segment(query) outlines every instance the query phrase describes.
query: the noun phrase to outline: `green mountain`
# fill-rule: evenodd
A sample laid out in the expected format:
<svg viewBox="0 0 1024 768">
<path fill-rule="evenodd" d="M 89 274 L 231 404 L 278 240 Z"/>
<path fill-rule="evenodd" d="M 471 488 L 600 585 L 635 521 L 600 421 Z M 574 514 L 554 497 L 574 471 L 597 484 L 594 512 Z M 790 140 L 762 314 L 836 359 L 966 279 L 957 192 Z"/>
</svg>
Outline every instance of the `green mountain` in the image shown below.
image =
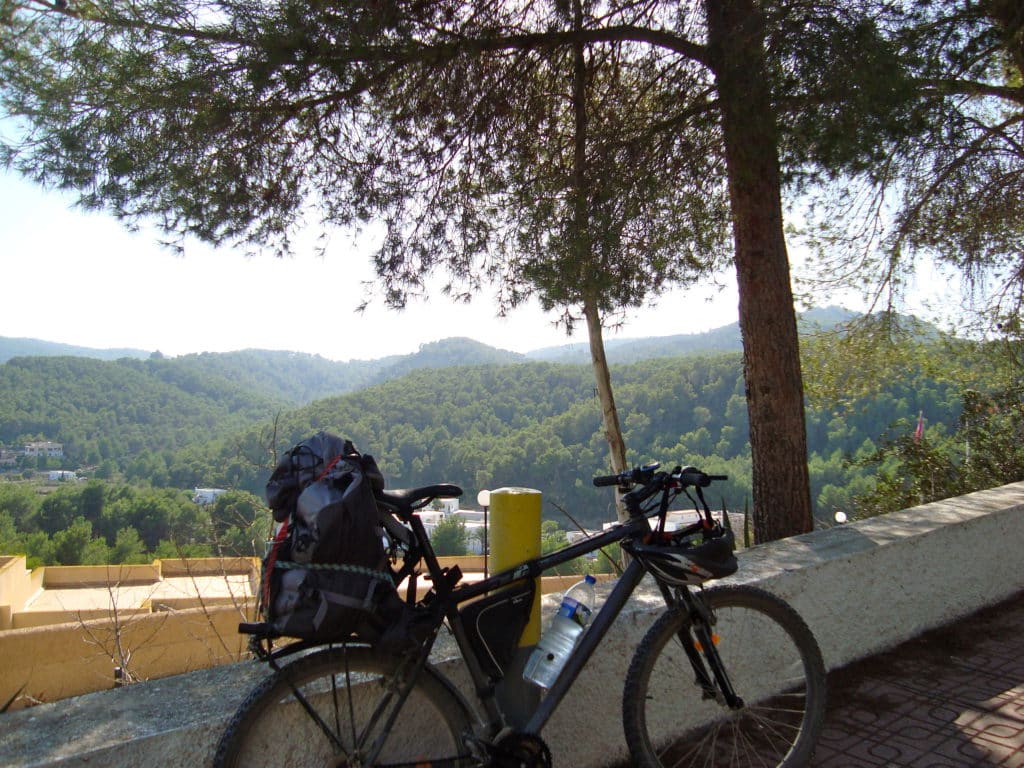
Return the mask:
<svg viewBox="0 0 1024 768">
<path fill-rule="evenodd" d="M 377 458 L 391 487 L 401 488 L 444 481 L 462 485 L 469 505 L 479 489 L 512 486 L 537 488 L 545 494 L 545 515 L 557 519 L 559 506 L 589 525 L 612 519 L 611 497 L 593 489 L 590 477 L 608 471 L 606 446 L 589 366 L 535 362 L 510 365 L 467 366 L 415 371 L 402 378 L 310 404 L 282 414 L 273 427 L 278 454 L 321 428 L 343 435 Z M 740 353 L 662 358 L 612 366 L 616 399 L 631 463 L 694 464 L 731 478 L 715 488 L 715 501 L 736 510 L 749 501 L 750 467 L 747 415 Z M 875 450 L 878 441 L 893 430 L 910 434 L 919 411 L 930 413 L 930 424 L 955 426 L 960 408 L 960 391 L 948 382 L 937 382 L 920 373 L 908 372 L 906 380 L 843 408 L 807 409 L 812 495 L 820 511 L 843 507 L 865 470 L 847 464 L 846 457 Z M 246 431 L 203 459 L 213 474 L 198 484 L 222 484 L 230 478 L 220 469 L 235 460 L 231 452 L 241 446 L 246 456 L 268 455 L 268 424 Z M 232 478 L 243 488 L 259 493 L 267 478 L 269 462 L 252 462 Z"/>
<path fill-rule="evenodd" d="M 417 354 L 367 362 L 334 363 L 315 356 L 250 350 L 235 353 L 108 361 L 69 357 L 20 357 L 0 365 L 0 441 L 9 447 L 36 438 L 64 443 L 67 468 L 101 465 L 105 475 L 159 487 L 217 486 L 261 493 L 275 455 L 320 429 L 335 430 L 378 458 L 393 488 L 450 480 L 463 486 L 471 500 L 479 489 L 511 485 L 541 488 L 550 504 L 578 511 L 587 523 L 608 519 L 610 499 L 595 494 L 588 478 L 607 469 L 607 453 L 590 365 L 531 361 L 461 338 L 424 346 Z M 750 469 L 741 352 L 656 357 L 612 365 L 616 399 L 631 462 L 694 463 L 731 476 L 720 498 L 733 509 L 747 502 Z M 892 426 L 909 433 L 919 412 L 927 412 L 930 426 L 956 424 L 960 394 L 950 385 L 909 370 L 906 379 L 866 399 L 821 411 L 808 409 L 807 424 L 815 501 L 822 507 L 839 507 L 860 470 L 843 463 L 846 456 L 871 450 Z M 484 361 L 462 366 L 457 361 L 474 358 Z M 663 339 L 652 350 L 667 349 Z"/>
<path fill-rule="evenodd" d="M 174 358 L 171 362 L 200 374 L 211 374 L 224 377 L 266 397 L 283 399 L 294 404 L 303 404 L 322 398 L 357 390 L 403 376 L 414 370 L 441 368 L 461 365 L 500 364 L 524 361 L 524 357 L 516 353 L 496 349 L 466 338 L 453 338 L 423 345 L 415 354 L 390 356 L 374 360 L 337 362 L 304 353 L 249 350 L 227 353 L 205 353 Z"/>
<path fill-rule="evenodd" d="M 332 423 L 343 432 L 371 417 L 361 435 L 368 446 L 389 445 L 414 399 L 405 391 L 423 394 L 414 408 L 434 415 L 429 440 L 418 434 L 395 460 L 396 476 L 407 482 L 429 481 L 429 462 L 413 448 L 459 440 L 467 432 L 509 437 L 508 429 L 521 430 L 522 440 L 532 440 L 534 426 L 544 418 L 564 419 L 595 404 L 590 364 L 570 363 L 573 396 L 566 395 L 565 374 L 537 373 L 552 365 L 460 337 L 423 345 L 417 353 L 365 361 L 334 362 L 312 354 L 258 350 L 141 359 L 126 357 L 111 362 L 83 357 L 16 357 L 0 365 L 0 444 L 11 446 L 40 438 L 64 443 L 67 467 L 77 467 L 115 459 L 124 468 L 143 453 L 152 460 L 131 473 L 140 479 L 157 464 L 164 468 L 158 474 L 184 484 L 225 483 L 259 489 L 260 479 L 235 459 L 243 442 L 250 462 L 260 466 L 269 449 Z M 640 370 L 643 380 L 665 359 L 674 371 L 681 358 L 693 358 L 699 366 L 724 354 L 738 361 L 738 342 L 735 325 L 701 335 L 618 341 L 610 344 L 609 355 L 622 370 Z M 617 400 L 628 432 L 636 426 L 630 419 L 666 420 L 662 411 L 650 411 L 655 392 L 636 404 L 618 369 L 614 376 Z M 745 424 L 731 423 L 693 445 L 705 454 L 734 455 L 745 440 Z M 702 389 L 683 393 L 670 375 L 663 384 L 673 408 L 714 410 Z M 604 455 L 596 416 L 585 435 L 590 458 Z M 821 311 L 804 317 L 833 325 L 849 318 L 849 314 Z M 739 400 L 717 403 L 745 416 L 740 383 L 729 384 Z M 349 403 L 357 403 L 356 418 L 337 419 L 331 409 L 347 412 Z M 678 435 L 695 430 L 690 424 L 669 422 Z M 471 389 L 461 379 L 467 375 L 488 385 Z M 507 446 L 500 441 L 489 448 L 498 456 Z M 317 416 L 306 419 L 300 407 L 308 406 Z M 193 454 L 186 460 L 173 453 L 186 449 Z M 237 436 L 258 424 L 257 435 Z M 419 467 L 424 471 L 408 475 L 409 467 Z"/>
<path fill-rule="evenodd" d="M 178 370 L 182 377 L 209 377 L 232 382 L 236 387 L 256 393 L 260 398 L 299 404 L 342 393 L 356 390 L 402 376 L 416 369 L 449 367 L 454 365 L 501 364 L 526 361 L 525 355 L 497 349 L 467 338 L 453 338 L 422 345 L 415 354 L 389 356 L 373 360 L 334 361 L 306 353 L 252 349 L 225 353 L 199 353 L 170 358 L 148 353 L 113 355 L 114 351 L 67 347 L 78 352 L 60 353 L 67 345 L 0 338 L 0 363 L 16 358 L 12 355 L 4 357 L 5 351 L 36 350 L 16 357 L 45 357 L 68 356 L 104 360 L 151 358 L 160 361 L 162 371 Z"/>
<path fill-rule="evenodd" d="M 283 399 L 269 397 L 242 387 L 226 377 L 179 366 L 174 360 L 124 358 L 111 362 L 80 357 L 20 357 L 0 365 L 0 442 L 11 446 L 34 438 L 63 442 L 70 466 L 95 464 L 107 459 L 120 459 L 155 450 L 170 451 L 232 433 L 256 421 L 268 419 L 288 404 Z"/>
<path fill-rule="evenodd" d="M 265 423 L 281 412 L 305 404 L 400 378 L 413 370 L 428 370 L 468 364 L 495 364 L 523 360 L 522 356 L 465 339 L 451 339 L 423 346 L 417 353 L 371 361 L 333 362 L 312 354 L 250 350 L 221 354 L 208 353 L 171 358 L 154 355 L 147 359 L 125 358 L 108 361 L 85 357 L 32 356 L 11 358 L 0 366 L 0 445 L 16 446 L 27 441 L 41 439 L 63 443 L 67 466 L 93 465 L 106 460 L 132 458 L 143 452 L 172 451 L 225 438 L 254 423 Z"/>
</svg>

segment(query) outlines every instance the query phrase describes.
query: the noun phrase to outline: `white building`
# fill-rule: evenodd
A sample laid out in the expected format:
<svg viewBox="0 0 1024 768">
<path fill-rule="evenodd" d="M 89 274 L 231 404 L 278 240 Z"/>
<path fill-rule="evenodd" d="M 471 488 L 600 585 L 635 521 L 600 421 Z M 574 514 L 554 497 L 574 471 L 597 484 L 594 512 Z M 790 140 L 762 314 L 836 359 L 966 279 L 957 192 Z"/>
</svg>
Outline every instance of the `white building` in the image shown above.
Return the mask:
<svg viewBox="0 0 1024 768">
<path fill-rule="evenodd" d="M 669 511 L 666 517 L 665 532 L 671 532 L 682 529 L 694 523 L 698 522 L 703 518 L 703 514 L 691 509 L 689 510 L 673 510 Z M 712 517 L 717 520 L 722 520 L 722 513 L 719 511 L 712 511 Z M 649 518 L 652 529 L 657 525 L 658 519 L 656 515 Z M 608 522 L 603 525 L 603 529 L 606 530 L 617 524 L 616 522 Z M 578 539 L 582 537 L 577 533 Z M 593 532 L 588 535 L 592 535 L 597 532 Z M 730 516 L 730 520 L 734 519 Z"/>
<path fill-rule="evenodd" d="M 192 500 L 194 503 L 204 505 L 213 503 L 217 497 L 226 492 L 226 489 L 212 488 L 194 488 L 194 493 Z"/>
<path fill-rule="evenodd" d="M 462 522 L 466 531 L 466 543 L 468 554 L 478 555 L 483 554 L 484 526 L 484 512 L 480 510 L 463 510 L 459 508 L 459 499 L 446 499 L 442 501 L 440 509 L 425 509 L 418 512 L 428 536 L 432 536 L 434 530 L 439 522 L 447 518 L 455 518 Z"/>
<path fill-rule="evenodd" d="M 40 441 L 38 442 L 30 442 L 25 444 L 24 451 L 25 455 L 35 457 L 44 456 L 58 458 L 63 458 L 63 444 L 47 441 Z"/>
</svg>

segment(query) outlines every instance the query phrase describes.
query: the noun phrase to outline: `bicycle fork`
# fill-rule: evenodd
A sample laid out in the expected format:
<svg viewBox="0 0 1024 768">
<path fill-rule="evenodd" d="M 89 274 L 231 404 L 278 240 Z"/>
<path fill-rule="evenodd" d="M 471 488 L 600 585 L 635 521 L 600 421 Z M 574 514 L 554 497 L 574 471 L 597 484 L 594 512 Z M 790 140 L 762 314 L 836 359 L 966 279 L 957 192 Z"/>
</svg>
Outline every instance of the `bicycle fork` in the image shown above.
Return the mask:
<svg viewBox="0 0 1024 768">
<path fill-rule="evenodd" d="M 718 653 L 716 636 L 713 631 L 715 618 L 703 598 L 681 588 L 674 596 L 666 585 L 660 585 L 668 605 L 685 610 L 689 620 L 679 632 L 677 636 L 695 674 L 695 683 L 701 687 L 705 699 L 721 699 L 730 709 L 737 710 L 744 707 L 744 701 L 735 691 Z"/>
</svg>

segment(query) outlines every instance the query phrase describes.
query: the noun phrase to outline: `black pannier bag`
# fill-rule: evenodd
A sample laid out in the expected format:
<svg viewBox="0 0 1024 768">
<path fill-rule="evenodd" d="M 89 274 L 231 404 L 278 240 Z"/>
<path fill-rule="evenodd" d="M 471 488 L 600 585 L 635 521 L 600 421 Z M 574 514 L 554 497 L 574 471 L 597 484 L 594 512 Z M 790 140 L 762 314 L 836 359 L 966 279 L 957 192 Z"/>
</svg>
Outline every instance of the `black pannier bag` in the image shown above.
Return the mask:
<svg viewBox="0 0 1024 768">
<path fill-rule="evenodd" d="M 305 640 L 332 641 L 353 637 L 375 643 L 389 630 L 403 623 L 405 605 L 399 596 L 384 546 L 384 530 L 372 488 L 383 488 L 384 480 L 372 456 L 360 454 L 351 442 L 323 431 L 295 446 L 279 462 L 266 486 L 266 496 L 275 520 L 282 525 L 264 560 L 261 610 L 266 621 L 277 635 Z"/>
</svg>

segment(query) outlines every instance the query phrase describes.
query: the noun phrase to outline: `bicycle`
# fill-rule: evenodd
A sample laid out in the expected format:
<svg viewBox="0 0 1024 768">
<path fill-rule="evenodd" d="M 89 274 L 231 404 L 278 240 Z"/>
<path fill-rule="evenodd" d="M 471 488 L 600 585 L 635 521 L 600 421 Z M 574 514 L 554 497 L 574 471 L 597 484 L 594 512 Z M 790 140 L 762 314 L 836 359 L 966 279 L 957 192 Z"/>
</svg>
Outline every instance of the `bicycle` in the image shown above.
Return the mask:
<svg viewBox="0 0 1024 768">
<path fill-rule="evenodd" d="M 638 645 L 624 682 L 622 712 L 626 742 L 635 764 L 651 768 L 688 765 L 804 766 L 809 762 L 822 727 L 825 705 L 825 671 L 818 645 L 804 621 L 786 602 L 760 589 L 744 585 L 703 588 L 704 583 L 736 572 L 735 541 L 725 513 L 716 521 L 701 490 L 724 478 L 689 467 L 663 471 L 655 464 L 593 479 L 594 485 L 619 487 L 629 519 L 590 538 L 471 583 L 460 584 L 460 569 L 440 567 L 417 511 L 435 499 L 461 496 L 458 486 L 438 485 L 376 494 L 379 507 L 389 513 L 388 538 L 394 564 L 403 561 L 395 579 L 409 578 L 408 604 L 415 605 L 414 643 L 403 652 L 390 652 L 352 641 L 325 646 L 301 642 L 275 649 L 262 624 L 241 625 L 254 639 L 253 648 L 275 669 L 244 701 L 221 737 L 215 766 L 287 765 L 376 766 L 515 766 L 547 768 L 552 761 L 541 731 L 645 575 L 651 574 L 667 606 Z M 549 690 L 543 695 L 522 677 L 515 649 L 529 616 L 537 577 L 544 571 L 619 542 L 629 561 Z M 443 626 L 448 626 L 472 681 L 476 706 L 428 659 Z M 680 494 L 691 500 L 700 520 L 675 532 L 666 530 L 667 512 Z M 423 599 L 414 599 L 421 561 L 431 585 Z"/>
</svg>

